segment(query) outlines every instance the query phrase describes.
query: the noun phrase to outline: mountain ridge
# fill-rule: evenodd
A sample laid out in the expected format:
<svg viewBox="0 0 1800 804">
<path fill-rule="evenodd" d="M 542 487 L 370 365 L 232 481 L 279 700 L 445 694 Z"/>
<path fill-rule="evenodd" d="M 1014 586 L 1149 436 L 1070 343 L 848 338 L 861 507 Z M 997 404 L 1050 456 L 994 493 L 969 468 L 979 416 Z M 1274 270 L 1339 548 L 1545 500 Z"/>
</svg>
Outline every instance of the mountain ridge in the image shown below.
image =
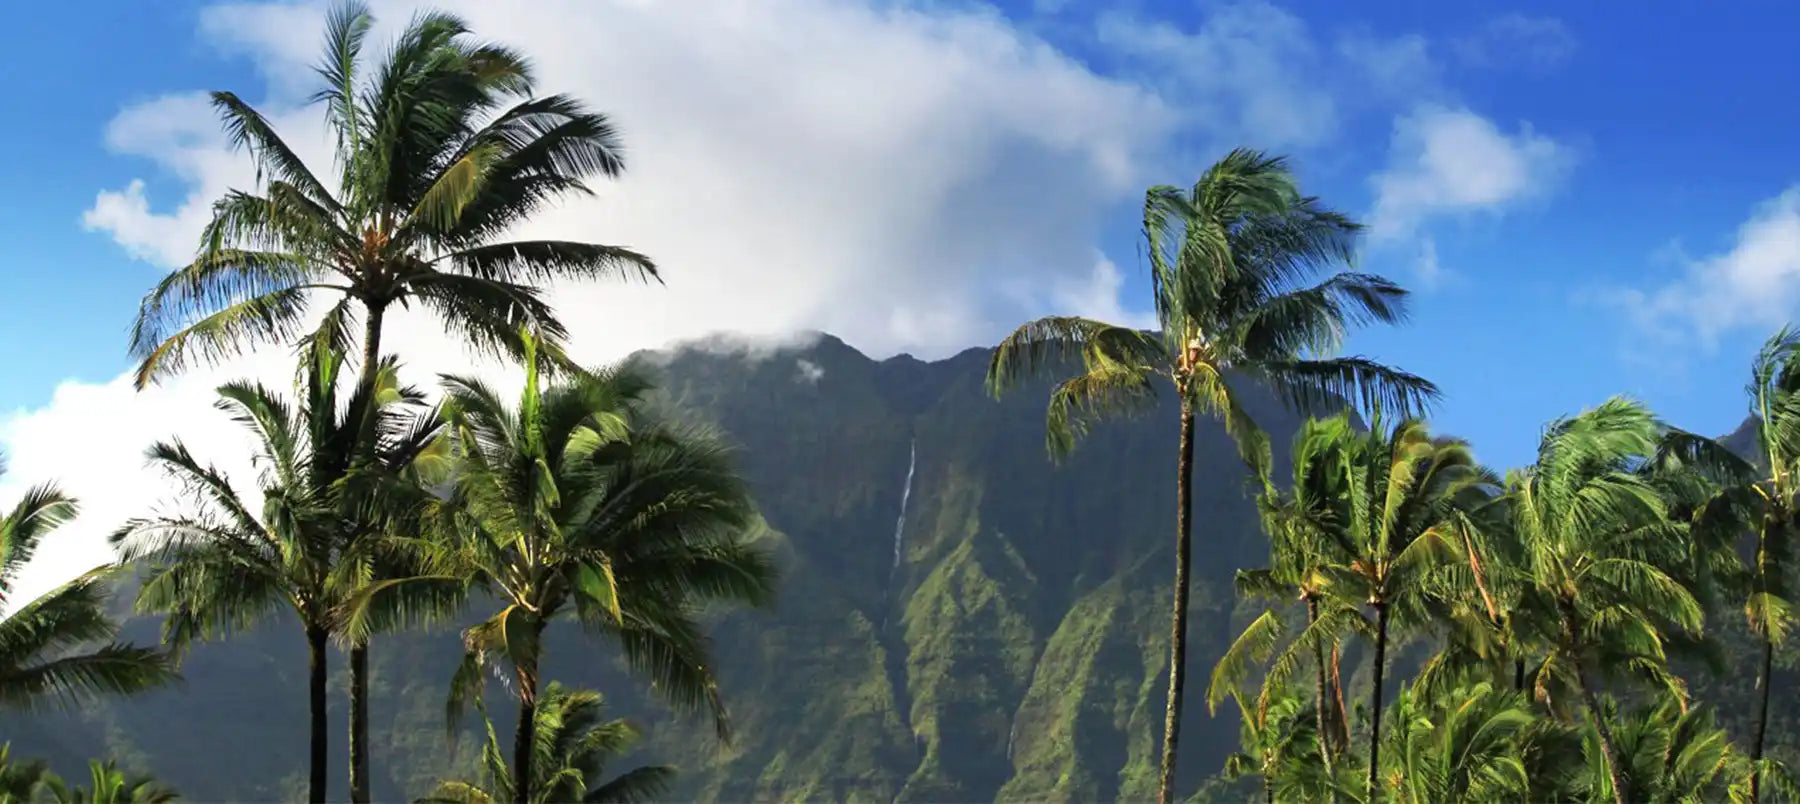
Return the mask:
<svg viewBox="0 0 1800 804">
<path fill-rule="evenodd" d="M 658 406 L 720 428 L 734 443 L 769 530 L 765 536 L 787 574 L 773 610 L 718 615 L 712 625 L 716 664 L 739 735 L 734 744 L 716 750 L 702 725 L 653 703 L 606 648 L 566 626 L 549 635 L 545 677 L 606 692 L 614 712 L 641 722 L 649 737 L 630 762 L 670 762 L 682 767 L 677 796 L 705 800 L 1093 800 L 1152 796 L 1162 713 L 1174 496 L 1175 420 L 1171 393 L 1141 417 L 1101 424 L 1061 466 L 1045 457 L 1043 412 L 1049 380 L 1028 381 L 996 402 L 982 383 L 990 350 L 975 347 L 933 362 L 901 354 L 878 361 L 822 332 L 807 344 L 741 349 L 724 339 L 636 353 L 656 366 Z M 108 752 L 151 769 L 190 797 L 239 800 L 278 797 L 298 783 L 304 736 L 304 662 L 297 628 L 276 620 L 231 641 L 197 647 L 189 658 L 187 687 L 104 704 L 74 716 L 36 718 L 13 739 L 20 755 L 49 755 L 60 769 Z M 383 635 L 372 646 L 377 798 L 418 796 L 438 776 L 471 769 L 475 742 L 446 748 L 441 702 L 459 647 L 453 631 Z M 1196 429 L 1196 562 L 1190 666 L 1203 673 L 1241 624 L 1230 575 L 1264 559 L 1247 477 L 1223 429 L 1209 420 Z M 1198 704 L 1185 714 L 1182 788 L 1194 789 L 1237 743 L 1234 717 L 1208 718 Z M 1282 446 L 1300 420 L 1267 393 L 1252 388 L 1249 407 Z M 343 748 L 343 662 L 333 655 L 332 748 L 335 760 Z M 136 617 L 126 624 L 129 638 L 154 641 L 156 622 Z M 495 724 L 505 738 L 512 712 L 496 698 Z M 168 734 L 167 723 L 194 723 L 192 740 Z"/>
</svg>

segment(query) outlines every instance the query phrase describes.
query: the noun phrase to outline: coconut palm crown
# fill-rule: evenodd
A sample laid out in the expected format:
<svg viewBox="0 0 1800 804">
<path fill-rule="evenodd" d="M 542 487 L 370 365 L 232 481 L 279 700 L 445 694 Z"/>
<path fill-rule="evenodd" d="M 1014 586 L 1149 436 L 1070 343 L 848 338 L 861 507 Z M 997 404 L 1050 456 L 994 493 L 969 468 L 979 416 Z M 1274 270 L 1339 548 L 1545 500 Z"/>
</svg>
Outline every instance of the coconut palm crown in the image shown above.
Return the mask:
<svg viewBox="0 0 1800 804">
<path fill-rule="evenodd" d="M 364 65 L 363 50 L 373 19 L 363 5 L 353 2 L 337 7 L 328 20 L 324 55 L 316 69 L 324 83 L 315 95 L 335 140 L 336 175 L 318 176 L 262 114 L 231 91 L 211 95 L 231 142 L 253 157 L 259 176 L 256 190 L 233 190 L 216 201 L 195 261 L 172 272 L 144 297 L 130 338 L 140 388 L 196 362 L 210 362 L 267 344 L 289 344 L 302 334 L 314 299 L 331 298 L 334 319 L 350 327 L 354 310 L 362 315 L 365 379 L 377 364 L 383 316 L 393 306 L 420 305 L 475 348 L 516 352 L 519 325 L 529 323 L 551 338 L 565 331 L 536 286 L 549 281 L 656 276 L 651 260 L 627 248 L 564 240 L 507 238 L 511 230 L 553 201 L 591 193 L 586 179 L 617 176 L 624 168 L 623 150 L 612 121 L 567 95 L 534 96 L 533 74 L 523 56 L 505 47 L 470 41 L 468 27 L 456 16 L 427 12 L 411 20 L 379 63 Z"/>
</svg>

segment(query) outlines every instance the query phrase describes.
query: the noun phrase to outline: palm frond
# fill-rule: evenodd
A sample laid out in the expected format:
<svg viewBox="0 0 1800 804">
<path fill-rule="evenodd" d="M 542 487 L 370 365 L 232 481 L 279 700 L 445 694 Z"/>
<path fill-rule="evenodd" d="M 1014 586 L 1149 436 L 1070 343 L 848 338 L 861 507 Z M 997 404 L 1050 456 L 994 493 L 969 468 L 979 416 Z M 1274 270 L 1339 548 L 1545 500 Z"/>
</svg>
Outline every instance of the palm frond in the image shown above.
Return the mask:
<svg viewBox="0 0 1800 804">
<path fill-rule="evenodd" d="M 1268 383 L 1298 410 L 1306 412 L 1327 412 L 1340 405 L 1349 405 L 1366 414 L 1378 411 L 1405 416 L 1424 415 L 1439 396 L 1439 389 L 1428 380 L 1358 356 L 1320 360 L 1267 361 L 1245 369 Z"/>
</svg>

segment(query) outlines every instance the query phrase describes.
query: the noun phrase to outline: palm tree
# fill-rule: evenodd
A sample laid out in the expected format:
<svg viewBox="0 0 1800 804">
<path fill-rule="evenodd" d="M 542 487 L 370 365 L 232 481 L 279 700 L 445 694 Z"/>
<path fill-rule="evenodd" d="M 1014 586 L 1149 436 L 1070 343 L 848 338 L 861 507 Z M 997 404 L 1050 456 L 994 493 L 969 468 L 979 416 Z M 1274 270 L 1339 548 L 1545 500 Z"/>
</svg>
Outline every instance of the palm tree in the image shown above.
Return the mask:
<svg viewBox="0 0 1800 804">
<path fill-rule="evenodd" d="M 1415 686 L 1400 689 L 1391 714 L 1396 729 L 1391 736 L 1390 767 L 1382 771 L 1391 781 L 1392 800 L 1409 804 L 1452 804 L 1456 802 L 1529 801 L 1533 777 L 1543 776 L 1546 769 L 1529 767 L 1527 744 L 1539 719 L 1523 694 L 1496 689 L 1484 681 L 1437 698 L 1425 695 Z"/>
<path fill-rule="evenodd" d="M 1785 327 L 1766 342 L 1754 360 L 1746 393 L 1749 399 L 1755 451 L 1753 460 L 1746 460 L 1719 443 L 1682 432 L 1666 446 L 1678 458 L 1704 472 L 1720 485 L 1695 513 L 1695 526 L 1734 535 L 1748 531 L 1755 538 L 1742 603 L 1748 626 L 1760 643 L 1761 657 L 1757 675 L 1759 705 L 1748 758 L 1753 767 L 1748 798 L 1753 803 L 1761 799 L 1761 781 L 1776 649 L 1784 644 L 1792 626 L 1795 598 L 1789 581 L 1795 557 L 1795 531 L 1800 525 L 1800 388 L 1800 332 Z"/>
<path fill-rule="evenodd" d="M 1580 732 L 1571 726 L 1546 717 L 1532 707 L 1527 695 L 1486 680 L 1450 688 L 1435 696 L 1415 684 L 1402 686 L 1387 719 L 1395 726 L 1385 738 L 1388 743 L 1382 775 L 1388 780 L 1385 799 L 1401 804 L 1434 804 L 1438 802 L 1535 801 L 1577 801 L 1585 793 Z"/>
<path fill-rule="evenodd" d="M 260 173 L 256 191 L 233 190 L 218 200 L 195 261 L 164 278 L 143 300 L 131 336 L 139 389 L 195 362 L 213 361 L 263 345 L 289 342 L 299 335 L 315 300 L 335 297 L 326 319 L 339 325 L 338 342 L 350 343 L 354 311 L 362 314 L 362 384 L 371 386 L 379 369 L 383 319 L 390 307 L 416 304 L 436 314 L 446 327 L 480 350 L 517 353 L 516 331 L 526 323 L 557 339 L 565 330 L 536 286 L 548 281 L 657 276 L 651 260 L 624 247 L 558 240 L 505 240 L 508 231 L 558 199 L 589 193 L 587 178 L 618 176 L 625 163 L 612 122 L 565 94 L 535 97 L 531 72 L 521 55 L 504 47 L 473 43 L 462 20 L 443 13 L 424 13 L 411 20 L 381 62 L 366 70 L 361 52 L 373 19 L 361 2 L 346 2 L 330 14 L 317 94 L 337 147 L 335 188 L 315 174 L 257 110 L 229 91 L 211 95 L 233 145 L 251 153 Z M 352 647 L 352 797 L 368 800 L 366 646 Z"/>
<path fill-rule="evenodd" d="M 118 770 L 113 760 L 104 761 L 89 760 L 91 788 L 69 787 L 60 779 L 52 775 L 46 778 L 44 787 L 56 804 L 162 804 L 179 800 L 179 796 L 171 789 L 145 774 L 127 774 Z"/>
<path fill-rule="evenodd" d="M 1665 644 L 1673 637 L 1700 633 L 1703 610 L 1691 591 L 1670 574 L 1689 562 L 1683 522 L 1669 516 L 1669 505 L 1651 475 L 1641 471 L 1656 451 L 1666 429 L 1640 404 L 1616 397 L 1577 416 L 1555 421 L 1542 436 L 1535 464 L 1510 474 L 1506 482 L 1513 531 L 1522 547 L 1526 583 L 1513 612 L 1539 621 L 1546 632 L 1545 656 L 1534 674 L 1533 693 L 1556 710 L 1566 710 L 1568 697 L 1576 697 L 1587 712 L 1616 803 L 1625 804 L 1626 771 L 1597 698 L 1596 675 L 1632 675 L 1684 699 L 1686 686 L 1668 670 Z"/>
<path fill-rule="evenodd" d="M 1703 707 L 1688 708 L 1682 700 L 1665 696 L 1629 713 L 1620 713 L 1610 699 L 1603 702 L 1604 719 L 1611 724 L 1612 738 L 1625 785 L 1623 799 L 1644 804 L 1697 804 L 1736 798 L 1728 792 L 1734 780 L 1748 776 L 1745 757 L 1732 745 L 1710 709 Z M 1598 765 L 1598 760 L 1590 760 L 1592 787 L 1602 795 L 1610 794 L 1617 778 Z M 1591 726 L 1584 734 L 1590 745 L 1598 745 L 1598 731 Z M 1589 751 L 1590 757 L 1604 756 L 1604 752 Z"/>
<path fill-rule="evenodd" d="M 1523 579 L 1523 551 L 1512 530 L 1508 506 L 1511 500 L 1502 493 L 1463 512 L 1467 526 L 1458 529 L 1464 540 L 1464 560 L 1442 568 L 1431 594 L 1424 599 L 1428 610 L 1423 618 L 1440 630 L 1439 648 L 1420 670 L 1414 684 L 1434 697 L 1459 685 L 1488 681 L 1522 693 L 1528 689 L 1529 667 L 1543 640 L 1541 619 L 1524 610 L 1520 598 Z"/>
<path fill-rule="evenodd" d="M 1315 800 L 1332 788 L 1331 769 L 1316 752 L 1323 743 L 1313 731 L 1313 723 L 1317 721 L 1300 696 L 1279 695 L 1268 706 L 1256 709 L 1247 706 L 1242 699 L 1234 696 L 1240 707 L 1240 751 L 1227 756 L 1222 776 L 1228 781 L 1251 775 L 1259 777 L 1265 801 L 1274 804 L 1279 794 L 1286 793 L 1283 797 Z"/>
<path fill-rule="evenodd" d="M 513 753 L 514 801 L 533 800 L 539 670 L 545 627 L 569 609 L 586 628 L 616 640 L 629 664 L 677 708 L 708 707 L 721 739 L 729 738 L 728 723 L 696 616 L 705 602 L 764 604 L 772 600 L 775 571 L 768 556 L 745 536 L 755 517 L 753 503 L 724 446 L 699 430 L 653 421 L 640 407 L 649 381 L 633 366 L 595 373 L 575 372 L 560 383 L 541 389 L 536 337 L 526 334 L 526 384 L 516 407 L 508 408 L 495 391 L 477 379 L 446 377 L 444 409 L 455 460 L 453 490 L 431 518 L 446 542 L 432 560 L 436 573 L 393 584 L 470 585 L 500 599 L 502 610 L 464 632 L 466 656 L 453 681 L 451 713 L 481 687 L 483 667 L 496 658 L 509 666 L 519 702 Z"/>
<path fill-rule="evenodd" d="M 190 511 L 129 520 L 112 538 L 124 561 L 148 561 L 152 566 L 135 602 L 139 612 L 167 614 L 163 639 L 176 649 L 252 627 L 283 606 L 295 613 L 309 650 L 310 801 L 323 801 L 326 794 L 326 648 L 328 637 L 341 629 L 343 584 L 334 579 L 334 564 L 358 484 L 346 483 L 345 468 L 360 443 L 377 443 L 375 466 L 395 464 L 421 452 L 438 433 L 433 415 L 409 416 L 423 401 L 418 391 L 398 386 L 396 363 L 385 360 L 373 386 L 358 385 L 347 401 L 339 402 L 341 355 L 318 341 L 306 349 L 304 394 L 297 407 L 263 385 L 236 381 L 219 387 L 217 407 L 255 435 L 261 510 L 218 469 L 201 463 L 179 440 L 155 443 L 147 452 L 149 462 L 185 489 Z"/>
<path fill-rule="evenodd" d="M 1337 514 L 1347 493 L 1348 474 L 1343 471 L 1344 446 L 1352 438 L 1349 417 L 1309 418 L 1294 437 L 1291 455 L 1292 481 L 1284 493 L 1265 477 L 1265 491 L 1257 498 L 1264 530 L 1270 540 L 1270 568 L 1238 571 L 1236 581 L 1239 594 L 1267 599 L 1273 605 L 1246 627 L 1217 663 L 1206 696 L 1211 711 L 1228 695 L 1236 696 L 1251 667 L 1274 658 L 1264 677 L 1256 711 L 1264 713 L 1301 660 L 1310 660 L 1316 673 L 1314 703 L 1320 760 L 1330 774 L 1334 757 L 1348 747 L 1347 724 L 1339 675 L 1340 636 L 1362 624 L 1355 609 L 1326 594 L 1324 567 L 1342 561 L 1341 540 L 1331 538 L 1326 531 L 1338 526 Z M 1297 599 L 1304 605 L 1305 626 L 1276 656 L 1287 631 L 1280 604 Z"/>
<path fill-rule="evenodd" d="M 230 92 L 211 93 L 232 143 L 253 156 L 261 176 L 258 192 L 234 190 L 217 201 L 196 261 L 170 274 L 143 299 L 132 335 L 139 388 L 192 364 L 296 338 L 314 292 L 338 298 L 332 309 L 348 327 L 351 311 L 361 308 L 364 383 L 370 382 L 378 363 L 383 316 L 392 305 L 420 304 L 479 347 L 516 351 L 518 328 L 527 323 L 555 338 L 564 330 L 533 284 L 550 280 L 656 276 L 651 261 L 628 249 L 573 241 L 503 241 L 506 230 L 563 196 L 588 194 L 587 177 L 614 177 L 624 169 L 621 146 L 610 120 L 565 95 L 533 97 L 533 77 L 522 55 L 501 46 L 473 44 L 461 19 L 443 13 L 424 13 L 411 21 L 365 81 L 361 52 L 373 18 L 360 2 L 347 2 L 331 12 L 319 72 L 325 82 L 317 94 L 337 143 L 335 191 L 310 170 L 259 112 Z"/>
<path fill-rule="evenodd" d="M 162 651 L 115 642 L 119 627 L 104 611 L 112 581 L 119 575 L 115 567 L 104 567 L 85 574 L 32 600 L 15 600 L 14 587 L 42 541 L 77 514 L 77 502 L 49 484 L 32 487 L 0 520 L 0 654 L 0 709 L 30 710 L 50 701 L 73 707 L 102 694 L 131 694 L 178 680 L 172 657 Z"/>
<path fill-rule="evenodd" d="M 1265 384 L 1302 409 L 1352 402 L 1411 412 L 1436 396 L 1436 387 L 1423 379 L 1360 357 L 1330 358 L 1351 326 L 1372 322 L 1394 323 L 1404 319 L 1405 291 L 1382 277 L 1333 269 L 1351 258 L 1357 224 L 1299 192 L 1285 160 L 1240 148 L 1211 166 L 1188 191 L 1161 185 L 1146 192 L 1144 223 L 1151 268 L 1152 300 L 1162 332 L 1150 334 L 1086 318 L 1054 316 L 1024 324 L 997 347 L 988 372 L 989 387 L 997 397 L 1024 375 L 1045 368 L 1063 369 L 1079 358 L 1081 369 L 1052 390 L 1047 417 L 1047 443 L 1053 458 L 1067 453 L 1097 418 L 1140 410 L 1152 400 L 1159 376 L 1173 383 L 1179 403 L 1175 572 L 1170 635 L 1170 676 L 1159 785 L 1159 804 L 1170 804 L 1184 684 L 1191 534 L 1192 434 L 1196 414 L 1220 417 L 1248 462 L 1259 471 L 1267 463 L 1267 441 L 1241 404 L 1240 380 Z M 1305 285 L 1324 271 L 1331 274 L 1315 285 Z"/>
<path fill-rule="evenodd" d="M 601 785 L 606 765 L 632 747 L 640 737 L 636 729 L 624 720 L 603 720 L 604 702 L 599 693 L 586 690 L 570 690 L 552 681 L 540 696 L 534 714 L 535 754 L 533 766 L 532 803 L 579 802 L 586 804 L 631 804 L 654 801 L 664 794 L 676 771 L 668 766 L 640 766 Z M 430 796 L 419 800 L 418 804 L 495 804 L 513 799 L 514 791 L 504 755 L 491 722 L 487 722 L 487 742 L 483 755 L 488 771 L 485 783 L 452 780 L 441 782 Z"/>
<path fill-rule="evenodd" d="M 1391 628 L 1397 614 L 1404 623 L 1427 620 L 1428 597 L 1439 569 L 1465 553 L 1470 523 L 1467 512 L 1492 497 L 1498 484 L 1475 460 L 1464 442 L 1433 437 L 1423 422 L 1408 418 L 1389 428 L 1377 418 L 1366 434 L 1342 427 L 1339 466 L 1344 475 L 1343 496 L 1332 503 L 1320 532 L 1339 542 L 1334 551 L 1341 561 L 1323 568 L 1326 592 L 1346 605 L 1366 605 L 1373 613 L 1373 669 L 1369 703 L 1368 800 L 1376 800 L 1379 782 L 1384 673 Z"/>
</svg>

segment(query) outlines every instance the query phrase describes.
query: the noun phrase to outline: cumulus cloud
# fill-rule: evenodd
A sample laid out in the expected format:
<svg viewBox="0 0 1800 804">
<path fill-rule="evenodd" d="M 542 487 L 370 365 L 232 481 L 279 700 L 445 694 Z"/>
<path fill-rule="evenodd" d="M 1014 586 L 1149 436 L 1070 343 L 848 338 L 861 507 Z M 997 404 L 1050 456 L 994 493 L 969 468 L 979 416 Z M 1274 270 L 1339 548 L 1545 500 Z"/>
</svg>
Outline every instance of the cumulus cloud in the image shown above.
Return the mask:
<svg viewBox="0 0 1800 804">
<path fill-rule="evenodd" d="M 1534 17 L 1514 12 L 1491 18 L 1476 32 L 1453 41 L 1453 50 L 1467 63 L 1473 66 L 1495 68 L 1513 68 L 1535 72 L 1548 71 L 1564 64 L 1577 49 L 1577 40 L 1560 20 L 1552 17 Z"/>
<path fill-rule="evenodd" d="M 1429 219 L 1481 213 L 1498 214 L 1554 190 L 1573 161 L 1570 148 L 1535 132 L 1527 122 L 1514 135 L 1501 131 L 1493 122 L 1467 109 L 1426 105 L 1397 120 L 1387 168 L 1373 177 L 1376 199 L 1369 223 L 1372 242 L 1407 240 Z"/>
<path fill-rule="evenodd" d="M 1680 276 L 1655 288 L 1618 288 L 1603 296 L 1629 314 L 1642 331 L 1669 342 L 1684 342 L 1696 338 L 1708 351 L 1716 346 L 1718 337 L 1728 331 L 1745 328 L 1772 328 L 1788 321 L 1800 305 L 1800 184 L 1761 204 L 1739 228 L 1730 250 L 1700 258 L 1689 258 L 1677 248 L 1664 254 L 1664 259 L 1681 265 Z"/>
<path fill-rule="evenodd" d="M 514 44 L 532 56 L 544 91 L 570 92 L 613 116 L 629 148 L 627 177 L 597 186 L 598 197 L 561 204 L 520 230 L 519 236 L 587 239 L 636 247 L 659 260 L 667 285 L 554 287 L 550 295 L 570 327 L 576 357 L 595 362 L 724 329 L 777 341 L 801 330 L 827 330 L 872 353 L 947 354 L 1078 297 L 1087 309 L 1127 318 L 1114 281 L 1088 258 L 1108 214 L 1131 201 L 1152 176 L 1149 168 L 1181 120 L 1151 90 L 1102 76 L 991 12 L 807 0 L 712 0 L 676 3 L 549 1 L 520 5 L 438 0 L 430 5 L 464 15 L 483 38 Z M 284 351 L 272 350 L 134 394 L 126 381 L 65 385 L 43 409 L 18 412 L 0 424 L 13 469 L 0 484 L 0 500 L 30 483 L 56 476 L 88 502 L 88 512 L 67 537 L 81 548 L 60 552 L 37 577 L 58 579 L 106 557 L 102 536 L 164 491 L 140 469 L 139 453 L 152 439 L 178 433 L 221 460 L 243 451 L 241 439 L 208 405 L 220 380 L 249 375 L 284 384 L 292 374 Z M 124 108 L 106 131 L 109 148 L 147 160 L 177 183 L 167 188 L 129 177 L 98 194 L 82 223 L 163 270 L 189 260 L 213 198 L 255 179 L 247 162 L 226 148 L 200 87 L 171 87 L 171 94 Z M 201 40 L 254 63 L 263 85 L 231 88 L 259 105 L 317 172 L 330 171 L 329 150 L 319 111 L 304 105 L 324 2 L 213 5 L 201 14 Z M 469 357 L 429 318 L 403 314 L 389 322 L 387 347 L 405 357 L 414 381 L 469 368 Z M 416 10 L 410 1 L 377 1 L 373 53 Z M 1030 277 L 1032 289 L 1021 295 L 990 292 L 1013 277 Z"/>
<path fill-rule="evenodd" d="M 1319 82 L 1326 56 L 1303 21 L 1291 13 L 1263 2 L 1210 5 L 1200 26 L 1190 31 L 1168 21 L 1143 19 L 1131 13 L 1115 11 L 1101 14 L 1096 23 L 1099 43 L 1146 70 L 1145 80 L 1160 82 L 1165 92 L 1181 96 L 1183 113 L 1191 120 L 1208 122 L 1221 137 L 1237 140 L 1252 137 L 1266 148 L 1320 145 L 1336 132 L 1340 115 L 1331 92 Z"/>
<path fill-rule="evenodd" d="M 1150 329 L 1158 326 L 1153 310 L 1127 310 L 1120 302 L 1120 291 L 1125 279 L 1116 264 L 1100 255 L 1087 276 L 1059 283 L 1054 292 L 1058 308 L 1069 313 L 1138 329 Z"/>
</svg>

